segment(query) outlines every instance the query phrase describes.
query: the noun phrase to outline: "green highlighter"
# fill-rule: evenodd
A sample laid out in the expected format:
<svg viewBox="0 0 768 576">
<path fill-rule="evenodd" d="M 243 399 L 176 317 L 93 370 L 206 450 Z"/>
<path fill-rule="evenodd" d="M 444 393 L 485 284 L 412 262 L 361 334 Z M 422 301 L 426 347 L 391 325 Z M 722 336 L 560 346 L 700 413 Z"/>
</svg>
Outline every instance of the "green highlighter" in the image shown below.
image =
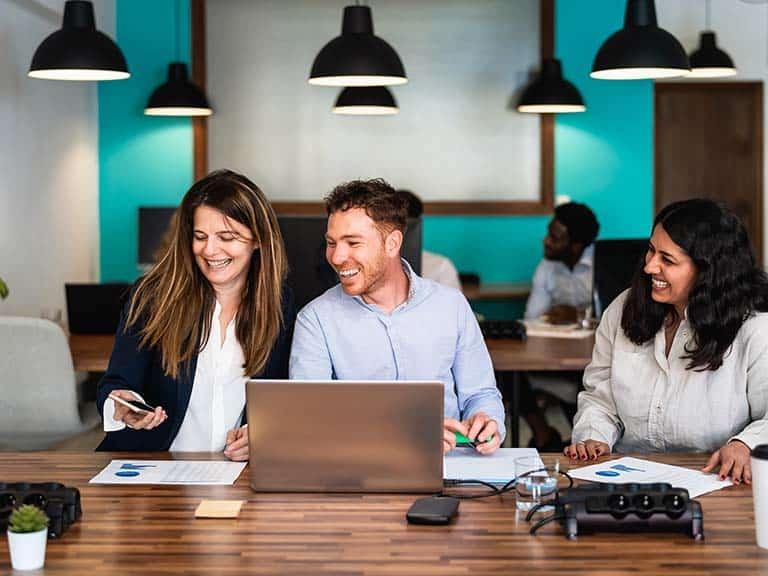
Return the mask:
<svg viewBox="0 0 768 576">
<path fill-rule="evenodd" d="M 464 446 L 468 446 L 476 448 L 477 443 L 471 440 L 464 435 L 458 432 L 454 432 L 455 437 L 456 439 L 457 447 Z M 494 436 L 490 436 L 485 442 L 489 442 Z"/>
</svg>

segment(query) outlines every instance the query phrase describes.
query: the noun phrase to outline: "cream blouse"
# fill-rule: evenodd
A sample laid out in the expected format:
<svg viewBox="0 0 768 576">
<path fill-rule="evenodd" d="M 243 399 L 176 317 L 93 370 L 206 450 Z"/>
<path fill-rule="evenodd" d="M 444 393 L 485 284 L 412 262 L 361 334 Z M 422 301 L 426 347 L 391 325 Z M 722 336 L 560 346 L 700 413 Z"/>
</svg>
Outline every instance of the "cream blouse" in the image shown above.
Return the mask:
<svg viewBox="0 0 768 576">
<path fill-rule="evenodd" d="M 687 319 L 683 319 L 675 335 L 668 358 L 665 354 L 666 339 L 664 329 L 659 330 L 654 339 L 639 346 L 628 340 L 621 327 L 621 315 L 628 291 L 624 291 L 607 309 L 598 327 L 592 359 L 584 374 L 584 390 L 580 393 L 572 438 L 575 443 L 590 439 L 604 442 L 617 451 L 714 451 L 732 439 L 739 439 L 751 448 L 760 443 L 768 443 L 768 313 L 755 314 L 742 325 L 720 368 L 714 371 L 686 370 L 688 360 L 683 359 L 685 344 L 692 345 L 693 334 Z"/>
</svg>

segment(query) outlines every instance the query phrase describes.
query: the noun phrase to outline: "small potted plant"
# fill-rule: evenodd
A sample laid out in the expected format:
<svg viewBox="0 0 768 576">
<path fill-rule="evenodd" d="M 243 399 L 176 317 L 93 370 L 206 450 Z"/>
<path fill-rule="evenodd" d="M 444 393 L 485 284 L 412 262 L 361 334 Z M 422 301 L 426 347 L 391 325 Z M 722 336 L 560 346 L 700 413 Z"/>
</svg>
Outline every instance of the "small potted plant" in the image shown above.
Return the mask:
<svg viewBox="0 0 768 576">
<path fill-rule="evenodd" d="M 2 278 L 0 278 L 0 299 L 4 299 L 8 297 L 9 291 L 7 284 L 4 282 Z"/>
<path fill-rule="evenodd" d="M 33 570 L 41 568 L 44 564 L 49 520 L 46 514 L 40 509 L 32 505 L 23 505 L 10 514 L 7 534 L 12 566 L 14 570 Z"/>
</svg>

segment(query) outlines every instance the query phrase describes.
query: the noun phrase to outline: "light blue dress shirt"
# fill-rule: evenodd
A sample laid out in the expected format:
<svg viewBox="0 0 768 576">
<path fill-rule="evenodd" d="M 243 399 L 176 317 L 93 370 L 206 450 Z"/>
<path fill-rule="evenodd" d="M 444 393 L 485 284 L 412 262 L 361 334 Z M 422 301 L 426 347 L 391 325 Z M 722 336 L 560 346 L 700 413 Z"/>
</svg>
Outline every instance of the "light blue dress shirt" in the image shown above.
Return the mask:
<svg viewBox="0 0 768 576">
<path fill-rule="evenodd" d="M 592 299 L 592 287 L 594 244 L 585 248 L 580 259 L 571 271 L 563 262 L 543 259 L 537 267 L 533 278 L 531 292 L 526 305 L 525 318 L 530 319 L 535 319 L 546 313 L 555 305 L 566 305 L 579 308 L 588 306 Z"/>
<path fill-rule="evenodd" d="M 462 292 L 417 276 L 403 259 L 403 266 L 410 279 L 409 298 L 389 314 L 359 297 L 347 295 L 338 284 L 308 304 L 299 312 L 296 322 L 290 360 L 290 378 L 295 379 L 386 380 L 438 380 L 444 383 L 444 416 L 460 420 L 466 419 L 478 412 L 483 412 L 496 421 L 502 441 L 505 435 L 503 402 L 496 385 L 492 363 L 476 319 Z"/>
</svg>

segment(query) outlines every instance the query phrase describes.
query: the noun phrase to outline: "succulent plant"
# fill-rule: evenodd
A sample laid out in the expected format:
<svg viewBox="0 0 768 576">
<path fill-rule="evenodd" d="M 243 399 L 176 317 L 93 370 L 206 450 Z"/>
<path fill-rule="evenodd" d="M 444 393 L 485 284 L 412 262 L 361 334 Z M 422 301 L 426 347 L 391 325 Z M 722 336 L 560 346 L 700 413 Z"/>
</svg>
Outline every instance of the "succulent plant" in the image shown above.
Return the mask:
<svg viewBox="0 0 768 576">
<path fill-rule="evenodd" d="M 24 505 L 13 511 L 9 519 L 8 531 L 16 533 L 26 533 L 37 532 L 47 527 L 49 520 L 45 512 L 33 505 Z"/>
<path fill-rule="evenodd" d="M 9 290 L 7 284 L 2 280 L 4 279 L 0 278 L 0 299 L 4 299 L 8 296 L 9 292 Z"/>
</svg>

